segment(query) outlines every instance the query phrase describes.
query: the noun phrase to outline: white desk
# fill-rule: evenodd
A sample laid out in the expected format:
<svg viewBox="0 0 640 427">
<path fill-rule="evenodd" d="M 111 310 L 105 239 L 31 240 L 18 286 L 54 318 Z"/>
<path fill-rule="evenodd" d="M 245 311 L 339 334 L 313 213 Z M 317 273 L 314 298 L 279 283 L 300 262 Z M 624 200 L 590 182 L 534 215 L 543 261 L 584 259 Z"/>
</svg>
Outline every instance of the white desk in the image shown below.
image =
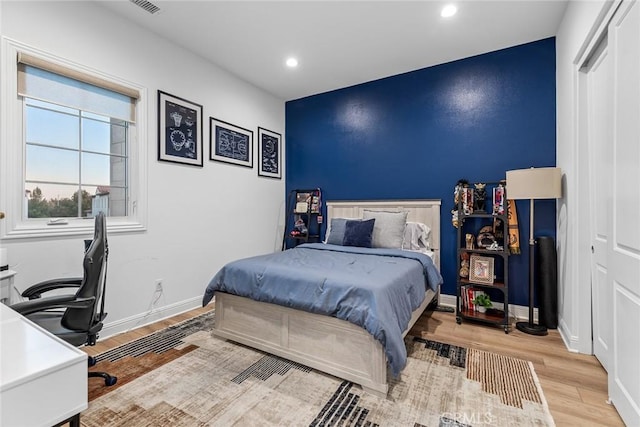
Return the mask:
<svg viewBox="0 0 640 427">
<path fill-rule="evenodd" d="M 51 427 L 69 419 L 72 426 L 79 425 L 79 413 L 87 408 L 88 395 L 87 378 L 87 354 L 44 330 L 3 304 L 0 304 L 0 427 L 38 427 Z"/>
<path fill-rule="evenodd" d="M 0 302 L 5 304 L 10 305 L 12 300 L 11 297 L 13 285 L 14 277 L 16 274 L 16 272 L 12 270 L 5 270 L 0 272 Z"/>
</svg>

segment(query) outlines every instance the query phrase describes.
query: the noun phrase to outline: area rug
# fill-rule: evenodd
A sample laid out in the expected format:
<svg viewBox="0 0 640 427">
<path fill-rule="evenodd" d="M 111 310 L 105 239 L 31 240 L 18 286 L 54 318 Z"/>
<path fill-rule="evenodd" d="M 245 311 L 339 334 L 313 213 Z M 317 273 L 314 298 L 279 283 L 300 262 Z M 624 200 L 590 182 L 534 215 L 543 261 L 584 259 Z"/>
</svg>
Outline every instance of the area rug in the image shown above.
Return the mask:
<svg viewBox="0 0 640 427">
<path fill-rule="evenodd" d="M 554 424 L 536 375 L 530 362 L 485 352 L 407 336 L 408 363 L 397 380 L 391 380 L 387 399 L 376 397 L 362 391 L 359 386 L 295 363 L 211 335 L 214 313 L 208 313 L 99 355 L 95 369 L 108 371 L 118 376 L 118 385 L 106 388 L 100 381 L 91 381 L 89 408 L 81 414 L 81 425 L 88 427 L 127 426 L 432 426 L 550 426 Z"/>
</svg>

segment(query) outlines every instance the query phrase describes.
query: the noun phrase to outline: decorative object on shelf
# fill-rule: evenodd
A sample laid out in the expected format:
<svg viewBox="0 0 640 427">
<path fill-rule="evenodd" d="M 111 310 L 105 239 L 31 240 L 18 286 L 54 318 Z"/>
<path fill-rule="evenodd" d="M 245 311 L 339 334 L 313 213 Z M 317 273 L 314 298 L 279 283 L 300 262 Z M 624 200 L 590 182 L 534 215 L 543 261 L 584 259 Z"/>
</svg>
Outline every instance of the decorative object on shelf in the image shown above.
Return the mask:
<svg viewBox="0 0 640 427">
<path fill-rule="evenodd" d="M 503 250 L 503 246 L 499 245 L 497 241 L 494 241 L 490 246 L 485 249 L 489 250 L 493 250 L 496 251 L 501 250 L 499 251 Z"/>
<path fill-rule="evenodd" d="M 492 213 L 495 215 L 500 215 L 504 214 L 504 186 L 502 182 L 497 186 L 493 188 L 492 209 Z"/>
<path fill-rule="evenodd" d="M 469 254 L 465 252 L 464 251 L 461 255 L 461 261 L 459 273 L 460 277 L 464 278 L 468 278 L 469 276 Z"/>
<path fill-rule="evenodd" d="M 159 90 L 158 95 L 158 160 L 203 167 L 202 147 L 203 143 L 202 130 L 202 106 Z"/>
<path fill-rule="evenodd" d="M 562 190 L 561 181 L 562 173 L 560 168 L 553 167 L 535 168 L 506 171 L 508 195 L 510 200 L 527 199 L 530 201 L 529 272 L 529 318 L 528 322 L 517 322 L 515 327 L 519 330 L 526 333 L 536 335 L 544 335 L 548 334 L 546 326 L 538 325 L 533 323 L 534 305 L 535 272 L 534 269 L 534 247 L 535 243 L 534 234 L 534 200 L 539 199 L 556 199 L 562 197 Z"/>
<path fill-rule="evenodd" d="M 493 226 L 489 225 L 482 227 L 479 231 L 476 241 L 478 248 L 491 249 L 494 245 L 496 248 L 498 244 L 496 240 L 495 236 L 493 232 Z"/>
<path fill-rule="evenodd" d="M 306 236 L 308 232 L 307 226 L 302 218 L 297 218 L 294 224 L 294 228 L 291 232 L 292 237 L 293 236 Z"/>
<path fill-rule="evenodd" d="M 250 168 L 253 168 L 253 131 L 210 117 L 210 160 L 220 161 Z"/>
<path fill-rule="evenodd" d="M 452 225 L 457 229 L 459 225 L 458 214 L 458 208 L 460 204 L 460 199 L 462 196 L 462 192 L 463 188 L 467 188 L 469 185 L 468 181 L 464 179 L 460 179 L 456 184 L 454 191 L 454 209 L 451 210 L 452 216 Z"/>
<path fill-rule="evenodd" d="M 477 294 L 473 300 L 474 301 L 472 301 L 477 311 L 482 313 L 486 311 L 487 309 L 492 307 L 492 303 L 489 295 L 483 292 L 478 294 Z"/>
<path fill-rule="evenodd" d="M 473 235 L 474 234 L 468 233 L 465 236 L 465 247 L 470 250 L 474 249 L 474 241 L 475 239 Z"/>
<path fill-rule="evenodd" d="M 258 175 L 273 178 L 281 179 L 281 134 L 259 127 L 258 128 L 258 152 L 259 158 L 258 163 Z"/>
<path fill-rule="evenodd" d="M 479 213 L 485 212 L 486 190 L 486 183 L 475 183 L 473 193 L 473 211 L 477 211 Z"/>
<path fill-rule="evenodd" d="M 313 193 L 311 197 L 311 212 L 314 213 L 320 213 L 321 201 L 321 193 L 318 189 L 318 191 Z"/>
<path fill-rule="evenodd" d="M 469 215 L 469 214 L 473 213 L 474 201 L 474 192 L 472 188 L 468 187 L 462 187 L 462 208 L 465 215 Z"/>
<path fill-rule="evenodd" d="M 469 279 L 470 281 L 484 284 L 493 284 L 494 280 L 494 259 L 491 257 L 486 257 L 473 254 L 470 256 Z"/>
</svg>

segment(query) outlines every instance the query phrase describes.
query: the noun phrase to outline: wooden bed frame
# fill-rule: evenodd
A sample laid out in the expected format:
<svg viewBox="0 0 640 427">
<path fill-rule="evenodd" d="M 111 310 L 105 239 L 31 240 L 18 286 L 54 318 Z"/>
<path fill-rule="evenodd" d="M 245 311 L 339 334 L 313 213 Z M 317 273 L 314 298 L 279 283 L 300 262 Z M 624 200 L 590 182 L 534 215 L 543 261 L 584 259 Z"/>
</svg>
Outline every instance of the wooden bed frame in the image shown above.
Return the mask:
<svg viewBox="0 0 640 427">
<path fill-rule="evenodd" d="M 241 343 L 260 350 L 297 362 L 329 374 L 361 385 L 364 390 L 378 396 L 386 396 L 388 391 L 386 358 L 382 345 L 364 329 L 349 322 L 337 318 L 315 314 L 218 292 L 215 295 L 215 318 L 214 335 Z M 408 210 L 407 221 L 423 222 L 431 228 L 430 244 L 433 251 L 435 264 L 439 269 L 440 235 L 440 200 L 399 200 L 395 201 L 349 201 L 327 202 L 327 225 L 332 217 L 361 218 L 363 209 L 390 211 L 395 210 Z M 408 332 L 429 304 L 438 298 L 439 293 L 428 289 L 424 303 L 414 312 L 404 335 Z"/>
</svg>

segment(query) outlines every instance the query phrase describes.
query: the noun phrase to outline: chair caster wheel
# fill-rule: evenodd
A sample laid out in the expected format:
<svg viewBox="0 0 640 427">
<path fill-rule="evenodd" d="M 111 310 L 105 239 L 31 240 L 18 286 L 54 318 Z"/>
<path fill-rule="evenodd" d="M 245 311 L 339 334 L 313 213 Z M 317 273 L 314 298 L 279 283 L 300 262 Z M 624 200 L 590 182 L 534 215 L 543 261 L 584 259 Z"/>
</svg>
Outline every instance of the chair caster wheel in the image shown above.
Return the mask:
<svg viewBox="0 0 640 427">
<path fill-rule="evenodd" d="M 456 318 L 456 322 L 459 326 L 462 322 L 462 319 L 459 317 Z"/>
<path fill-rule="evenodd" d="M 105 378 L 105 385 L 108 386 L 112 386 L 116 384 L 117 382 L 117 377 L 110 376 L 109 378 Z"/>
</svg>

